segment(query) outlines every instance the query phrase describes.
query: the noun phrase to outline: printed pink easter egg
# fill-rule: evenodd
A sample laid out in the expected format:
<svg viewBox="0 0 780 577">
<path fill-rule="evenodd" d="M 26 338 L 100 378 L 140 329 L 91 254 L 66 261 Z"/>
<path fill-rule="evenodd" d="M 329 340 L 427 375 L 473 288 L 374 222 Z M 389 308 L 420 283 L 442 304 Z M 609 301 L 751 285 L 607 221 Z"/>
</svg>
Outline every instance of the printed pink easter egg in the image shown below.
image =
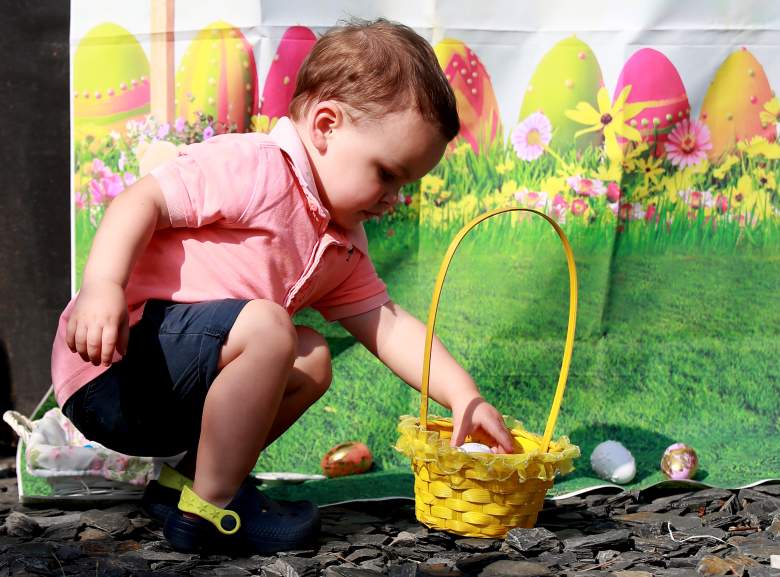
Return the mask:
<svg viewBox="0 0 780 577">
<path fill-rule="evenodd" d="M 703 102 L 700 119 L 709 127 L 713 147 L 709 152 L 710 159 L 717 159 L 734 148 L 737 142 L 759 136 L 772 140 L 776 139 L 776 127 L 774 123 L 763 125 L 759 115 L 765 105 L 773 96 L 767 77 L 761 64 L 745 47 L 732 53 L 719 68 L 707 91 Z"/>
<path fill-rule="evenodd" d="M 134 35 L 121 26 L 113 23 L 104 23 L 90 29 L 79 42 L 74 56 L 72 92 L 74 120 L 77 130 L 86 126 L 98 127 L 107 130 L 124 130 L 127 121 L 145 116 L 150 110 L 149 64 L 146 54 Z"/>
<path fill-rule="evenodd" d="M 669 134 L 677 123 L 690 115 L 690 107 L 686 91 L 678 71 L 668 58 L 659 51 L 649 48 L 643 48 L 634 53 L 625 64 L 618 79 L 613 98 L 613 103 L 626 86 L 632 86 L 626 102 L 633 103 L 645 102 L 649 105 L 627 122 L 639 130 L 643 139 L 651 145 L 657 141 L 655 152 L 658 157 L 664 153 L 664 146 Z"/>
<path fill-rule="evenodd" d="M 298 70 L 316 41 L 315 35 L 308 27 L 296 26 L 287 29 L 282 37 L 265 81 L 259 112 L 271 119 L 286 116 L 288 112 L 288 107 L 294 93 Z"/>
<path fill-rule="evenodd" d="M 455 94 L 461 126 L 459 137 L 465 139 L 477 154 L 482 147 L 491 143 L 501 131 L 499 111 L 491 80 L 484 66 L 475 53 L 461 41 L 447 38 L 435 45 L 434 52 Z M 456 144 L 456 138 L 450 146 L 450 151 Z"/>
<path fill-rule="evenodd" d="M 335 446 L 328 451 L 324 456 L 321 462 L 321 467 L 324 474 L 328 477 L 336 477 L 362 473 L 367 471 L 372 467 L 373 459 L 370 449 L 365 444 L 355 441 L 349 441 Z"/>
<path fill-rule="evenodd" d="M 216 21 L 200 31 L 187 49 L 176 75 L 176 99 L 177 115 L 191 122 L 195 121 L 198 112 L 211 116 L 218 122 L 228 126 L 235 123 L 237 131 L 242 132 L 248 130 L 251 115 L 256 111 L 258 94 L 255 62 L 251 46 L 239 29 L 223 21 Z"/>
<path fill-rule="evenodd" d="M 537 66 L 525 91 L 520 113 L 519 120 L 523 120 L 533 113 L 541 112 L 549 119 L 552 126 L 551 148 L 561 151 L 576 146 L 579 151 L 591 147 L 600 147 L 602 140 L 602 131 L 594 131 L 575 138 L 576 133 L 586 127 L 566 116 L 566 111 L 575 109 L 580 102 L 585 102 L 597 109 L 597 93 L 603 85 L 602 71 L 594 53 L 588 45 L 573 35 L 556 43 L 544 56 Z"/>
</svg>

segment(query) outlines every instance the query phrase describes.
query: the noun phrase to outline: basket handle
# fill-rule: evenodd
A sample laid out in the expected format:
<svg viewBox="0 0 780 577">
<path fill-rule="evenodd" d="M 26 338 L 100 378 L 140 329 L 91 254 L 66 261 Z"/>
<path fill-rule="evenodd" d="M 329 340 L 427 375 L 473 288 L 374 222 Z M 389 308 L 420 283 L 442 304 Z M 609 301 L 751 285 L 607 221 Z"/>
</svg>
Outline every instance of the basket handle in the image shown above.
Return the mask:
<svg viewBox="0 0 780 577">
<path fill-rule="evenodd" d="M 546 425 L 541 448 L 543 452 L 547 452 L 559 412 L 567 379 L 573 348 L 577 309 L 577 277 L 573 253 L 567 237 L 556 221 L 544 213 L 533 209 L 514 207 L 506 207 L 492 210 L 478 216 L 464 226 L 453 239 L 445 255 L 436 280 L 428 317 L 424 354 L 421 390 L 420 425 L 423 429 L 427 429 L 428 397 L 432 344 L 437 310 L 441 292 L 449 265 L 459 244 L 468 232 L 484 220 L 505 212 L 516 211 L 530 212 L 539 215 L 552 225 L 562 241 L 566 255 L 569 274 L 570 293 L 568 325 L 563 358 L 557 386 L 550 414 Z"/>
</svg>

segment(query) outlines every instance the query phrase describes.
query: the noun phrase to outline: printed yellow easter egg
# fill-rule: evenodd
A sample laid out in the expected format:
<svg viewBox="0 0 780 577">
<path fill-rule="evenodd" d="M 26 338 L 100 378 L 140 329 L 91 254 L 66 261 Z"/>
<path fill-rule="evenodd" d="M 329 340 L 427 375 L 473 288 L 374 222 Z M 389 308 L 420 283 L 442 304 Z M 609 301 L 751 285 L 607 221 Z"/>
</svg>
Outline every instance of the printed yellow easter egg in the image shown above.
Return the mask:
<svg viewBox="0 0 780 577">
<path fill-rule="evenodd" d="M 760 114 L 766 104 L 772 97 L 771 88 L 763 68 L 756 58 L 745 47 L 732 53 L 719 68 L 707 91 L 703 102 L 700 119 L 709 127 L 712 145 L 709 155 L 710 159 L 717 159 L 734 148 L 737 142 L 759 136 L 773 141 L 776 137 L 776 128 L 774 123 L 762 123 Z"/>
<path fill-rule="evenodd" d="M 560 41 L 549 50 L 538 64 L 526 89 L 520 113 L 519 119 L 523 120 L 534 112 L 542 112 L 552 123 L 552 139 L 549 146 L 558 150 L 566 150 L 575 145 L 581 150 L 590 146 L 599 147 L 602 139 L 602 132 L 594 132 L 580 136 L 575 140 L 575 133 L 584 128 L 583 125 L 568 118 L 565 112 L 576 108 L 579 102 L 586 102 L 598 110 L 596 95 L 603 82 L 602 71 L 594 54 L 588 45 L 575 37 L 571 36 Z"/>
<path fill-rule="evenodd" d="M 613 98 L 614 102 L 625 86 L 632 86 L 625 103 L 629 104 L 646 103 L 646 107 L 635 116 L 626 120 L 629 125 L 639 130 L 644 141 L 655 147 L 656 156 L 661 156 L 664 151 L 664 146 L 669 134 L 677 123 L 690 116 L 690 107 L 686 91 L 678 71 L 668 58 L 659 51 L 649 48 L 643 48 L 634 53 L 625 64 L 618 79 Z"/>
<path fill-rule="evenodd" d="M 455 94 L 461 126 L 459 138 L 466 139 L 476 154 L 484 146 L 491 143 L 502 132 L 499 111 L 491 80 L 483 64 L 474 52 L 460 40 L 448 38 L 436 44 L 434 51 L 440 64 Z M 450 145 L 451 151 L 457 144 L 457 138 Z"/>
<path fill-rule="evenodd" d="M 322 459 L 321 464 L 321 468 L 324 474 L 328 477 L 336 477 L 362 473 L 366 472 L 371 468 L 373 461 L 371 450 L 365 444 L 355 441 L 349 441 L 335 446 L 326 453 Z"/>
<path fill-rule="evenodd" d="M 84 129 L 89 126 L 110 130 L 124 130 L 127 121 L 142 117 L 150 111 L 149 63 L 145 52 L 133 34 L 121 26 L 113 23 L 104 23 L 90 29 L 79 42 L 73 60 L 73 89 L 72 96 L 75 130 Z"/>
<path fill-rule="evenodd" d="M 195 122 L 198 112 L 211 117 L 228 128 L 233 124 L 238 132 L 248 131 L 251 116 L 256 112 L 258 96 L 256 66 L 251 46 L 239 29 L 223 21 L 216 21 L 200 31 L 189 46 L 179 66 L 176 76 L 176 101 L 177 115 L 191 122 Z"/>
<path fill-rule="evenodd" d="M 282 37 L 265 81 L 259 112 L 271 119 L 286 116 L 288 112 L 288 107 L 295 90 L 297 73 L 301 65 L 316 41 L 314 33 L 308 28 L 301 26 L 296 26 L 287 29 Z"/>
</svg>

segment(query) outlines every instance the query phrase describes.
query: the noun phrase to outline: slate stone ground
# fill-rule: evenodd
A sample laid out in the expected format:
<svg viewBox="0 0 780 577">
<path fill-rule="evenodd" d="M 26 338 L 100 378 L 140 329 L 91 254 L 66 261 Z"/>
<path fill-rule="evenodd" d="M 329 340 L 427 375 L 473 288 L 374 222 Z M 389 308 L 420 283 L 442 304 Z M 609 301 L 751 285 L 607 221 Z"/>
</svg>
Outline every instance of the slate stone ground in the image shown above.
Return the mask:
<svg viewBox="0 0 780 577">
<path fill-rule="evenodd" d="M 597 493 L 546 502 L 535 529 L 513 529 L 504 540 L 464 538 L 426 529 L 415 521 L 412 501 L 396 500 L 323 508 L 323 532 L 311 548 L 268 557 L 260 556 L 237 558 L 220 555 L 202 556 L 173 552 L 162 536 L 161 527 L 132 503 L 91 510 L 66 510 L 25 507 L 19 504 L 12 462 L 6 461 L 4 469 L 0 463 L 0 561 L 0 577 L 35 575 L 135 576 L 174 575 L 233 577 L 260 575 L 267 577 L 467 577 L 552 576 L 681 577 L 705 575 L 780 576 L 780 569 L 770 568 L 772 554 L 780 561 L 780 483 L 739 490 L 662 491 Z"/>
</svg>

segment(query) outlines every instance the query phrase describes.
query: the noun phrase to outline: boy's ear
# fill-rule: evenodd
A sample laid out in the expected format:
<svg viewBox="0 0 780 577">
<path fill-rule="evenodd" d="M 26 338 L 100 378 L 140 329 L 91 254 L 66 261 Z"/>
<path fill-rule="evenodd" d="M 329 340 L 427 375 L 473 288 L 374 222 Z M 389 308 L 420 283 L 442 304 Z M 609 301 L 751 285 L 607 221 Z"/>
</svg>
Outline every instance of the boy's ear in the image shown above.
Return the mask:
<svg viewBox="0 0 780 577">
<path fill-rule="evenodd" d="M 316 104 L 312 111 L 310 125 L 312 143 L 322 154 L 327 149 L 327 145 L 334 129 L 340 127 L 344 120 L 344 114 L 338 103 L 331 101 L 324 101 Z"/>
</svg>

